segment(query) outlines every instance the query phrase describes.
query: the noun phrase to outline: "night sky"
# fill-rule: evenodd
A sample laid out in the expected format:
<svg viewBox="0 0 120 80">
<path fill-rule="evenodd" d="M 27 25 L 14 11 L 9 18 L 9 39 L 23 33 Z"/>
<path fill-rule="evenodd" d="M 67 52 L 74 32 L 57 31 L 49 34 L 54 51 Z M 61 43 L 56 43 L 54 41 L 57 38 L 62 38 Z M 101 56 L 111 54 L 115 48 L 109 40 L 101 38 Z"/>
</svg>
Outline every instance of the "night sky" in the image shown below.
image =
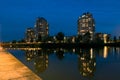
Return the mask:
<svg viewBox="0 0 120 80">
<path fill-rule="evenodd" d="M 26 28 L 33 27 L 34 27 L 35 23 L 37 17 L 43 17 L 48 21 L 49 25 L 49 34 L 51 35 L 55 35 L 59 32 L 62 31 L 67 36 L 73 35 L 77 35 L 77 23 L 78 17 L 82 15 L 84 12 L 88 12 L 92 13 L 96 23 L 96 32 L 110 33 L 110 34 L 119 36 L 120 34 L 120 0 L 0 0 L 0 30 L 2 41 L 20 40 L 20 39 L 24 38 L 24 33 L 25 35 Z"/>
</svg>

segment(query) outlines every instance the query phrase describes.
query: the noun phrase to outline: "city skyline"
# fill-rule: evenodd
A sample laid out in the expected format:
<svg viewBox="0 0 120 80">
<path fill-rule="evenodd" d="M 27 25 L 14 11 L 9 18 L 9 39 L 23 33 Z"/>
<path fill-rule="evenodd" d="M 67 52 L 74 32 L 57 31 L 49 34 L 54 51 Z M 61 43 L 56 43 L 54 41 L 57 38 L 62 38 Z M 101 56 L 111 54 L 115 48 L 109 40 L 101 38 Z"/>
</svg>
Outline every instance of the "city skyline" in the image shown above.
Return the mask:
<svg viewBox="0 0 120 80">
<path fill-rule="evenodd" d="M 60 1 L 50 0 L 52 1 L 44 0 L 33 0 L 30 1 L 26 0 L 17 1 L 15 0 L 10 1 L 8 0 L 3 0 L 5 1 L 0 1 L 0 11 L 1 9 L 0 18 L 0 22 L 2 41 L 6 41 L 15 40 L 19 39 L 24 38 L 25 33 L 25 29 L 29 27 L 32 27 L 36 24 L 34 24 L 37 17 L 43 17 L 48 20 L 49 26 L 49 34 L 51 35 L 55 35 L 59 32 L 61 31 L 61 32 L 65 33 L 66 37 L 68 35 L 77 35 L 77 22 L 78 18 L 81 14 L 85 12 L 89 12 L 93 14 L 93 16 L 95 19 L 96 28 L 96 32 L 110 33 L 110 34 L 119 36 L 120 34 L 119 32 L 120 28 L 120 20 L 119 22 L 120 16 L 119 17 L 120 12 L 118 8 L 119 6 L 120 8 L 120 1 L 116 0 L 112 1 L 114 0 L 108 1 L 109 0 L 104 1 L 104 0 L 99 1 L 91 0 L 69 0 L 63 1 L 65 0 Z"/>
</svg>

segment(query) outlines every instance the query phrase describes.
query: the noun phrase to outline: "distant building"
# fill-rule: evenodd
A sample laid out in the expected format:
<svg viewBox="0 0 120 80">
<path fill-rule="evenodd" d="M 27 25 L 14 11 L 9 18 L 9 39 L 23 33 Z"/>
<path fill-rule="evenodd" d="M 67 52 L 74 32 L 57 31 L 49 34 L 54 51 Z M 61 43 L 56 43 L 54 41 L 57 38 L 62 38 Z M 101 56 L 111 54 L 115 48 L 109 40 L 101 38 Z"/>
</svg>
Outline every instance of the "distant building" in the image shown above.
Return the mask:
<svg viewBox="0 0 120 80">
<path fill-rule="evenodd" d="M 78 35 L 84 36 L 88 31 L 90 34 L 90 38 L 91 36 L 90 40 L 93 40 L 94 39 L 95 27 L 95 22 L 93 17 L 92 14 L 88 13 L 84 13 L 83 15 L 79 17 L 78 22 Z"/>
<path fill-rule="evenodd" d="M 75 43 L 76 37 L 77 36 L 67 36 L 66 39 L 68 40 L 65 40 L 69 43 Z"/>
<path fill-rule="evenodd" d="M 28 42 L 34 42 L 35 40 L 35 34 L 34 29 L 30 28 L 27 28 L 26 32 L 25 41 Z"/>
<path fill-rule="evenodd" d="M 111 35 L 110 34 L 100 33 L 96 33 L 95 36 L 96 41 L 98 39 L 102 40 L 104 43 L 109 43 Z"/>
<path fill-rule="evenodd" d="M 49 32 L 48 31 L 48 23 L 46 19 L 42 17 L 38 18 L 37 18 L 35 25 L 35 29 L 36 39 L 38 41 L 42 41 L 47 37 Z"/>
</svg>

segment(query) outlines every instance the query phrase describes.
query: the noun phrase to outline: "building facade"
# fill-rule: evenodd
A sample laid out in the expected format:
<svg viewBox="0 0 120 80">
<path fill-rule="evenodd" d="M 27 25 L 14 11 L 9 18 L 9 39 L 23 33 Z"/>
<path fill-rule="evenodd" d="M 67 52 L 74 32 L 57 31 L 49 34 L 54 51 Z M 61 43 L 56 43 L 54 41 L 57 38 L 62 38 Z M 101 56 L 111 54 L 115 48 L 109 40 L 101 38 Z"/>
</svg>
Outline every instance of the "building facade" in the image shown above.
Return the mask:
<svg viewBox="0 0 120 80">
<path fill-rule="evenodd" d="M 95 22 L 93 17 L 92 14 L 87 12 L 88 13 L 83 13 L 83 15 L 79 17 L 78 22 L 78 35 L 84 36 L 88 31 L 90 34 L 90 40 L 93 40 L 94 39 L 95 27 Z"/>
<path fill-rule="evenodd" d="M 110 43 L 111 34 L 110 36 L 110 34 L 102 33 L 96 33 L 95 35 L 95 39 L 98 40 L 98 39 L 103 41 L 105 43 Z"/>
<path fill-rule="evenodd" d="M 38 41 L 43 41 L 48 35 L 48 23 L 46 19 L 42 17 L 38 18 L 37 18 L 35 25 L 35 29 L 36 39 Z"/>
<path fill-rule="evenodd" d="M 25 40 L 27 42 L 35 42 L 35 33 L 33 28 L 27 28 L 26 32 L 25 35 L 26 33 Z"/>
</svg>

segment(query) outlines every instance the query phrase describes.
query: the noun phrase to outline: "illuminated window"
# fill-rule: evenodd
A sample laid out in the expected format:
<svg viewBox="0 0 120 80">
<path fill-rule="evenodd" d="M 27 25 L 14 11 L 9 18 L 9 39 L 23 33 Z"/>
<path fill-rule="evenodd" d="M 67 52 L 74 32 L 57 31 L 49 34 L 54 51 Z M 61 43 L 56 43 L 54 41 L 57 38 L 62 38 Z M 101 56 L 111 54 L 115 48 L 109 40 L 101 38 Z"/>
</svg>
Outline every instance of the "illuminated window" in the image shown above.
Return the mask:
<svg viewBox="0 0 120 80">
<path fill-rule="evenodd" d="M 82 35 L 85 35 L 85 33 L 82 33 Z"/>
<path fill-rule="evenodd" d="M 90 31 L 91 34 L 94 32 Z"/>
<path fill-rule="evenodd" d="M 86 22 L 88 22 L 88 19 L 86 19 Z"/>
<path fill-rule="evenodd" d="M 84 15 L 82 15 L 82 18 L 86 16 Z"/>
<path fill-rule="evenodd" d="M 85 30 L 81 30 L 80 32 L 85 32 Z"/>
<path fill-rule="evenodd" d="M 87 19 L 90 21 L 91 21 L 91 18 Z"/>
<path fill-rule="evenodd" d="M 85 24 L 82 24 L 82 27 L 85 27 Z"/>
<path fill-rule="evenodd" d="M 88 27 L 88 24 L 86 24 L 86 27 Z"/>
<path fill-rule="evenodd" d="M 45 28 L 48 29 L 48 28 L 49 27 Z"/>
<path fill-rule="evenodd" d="M 81 20 L 84 22 L 85 22 L 85 19 Z"/>
</svg>

